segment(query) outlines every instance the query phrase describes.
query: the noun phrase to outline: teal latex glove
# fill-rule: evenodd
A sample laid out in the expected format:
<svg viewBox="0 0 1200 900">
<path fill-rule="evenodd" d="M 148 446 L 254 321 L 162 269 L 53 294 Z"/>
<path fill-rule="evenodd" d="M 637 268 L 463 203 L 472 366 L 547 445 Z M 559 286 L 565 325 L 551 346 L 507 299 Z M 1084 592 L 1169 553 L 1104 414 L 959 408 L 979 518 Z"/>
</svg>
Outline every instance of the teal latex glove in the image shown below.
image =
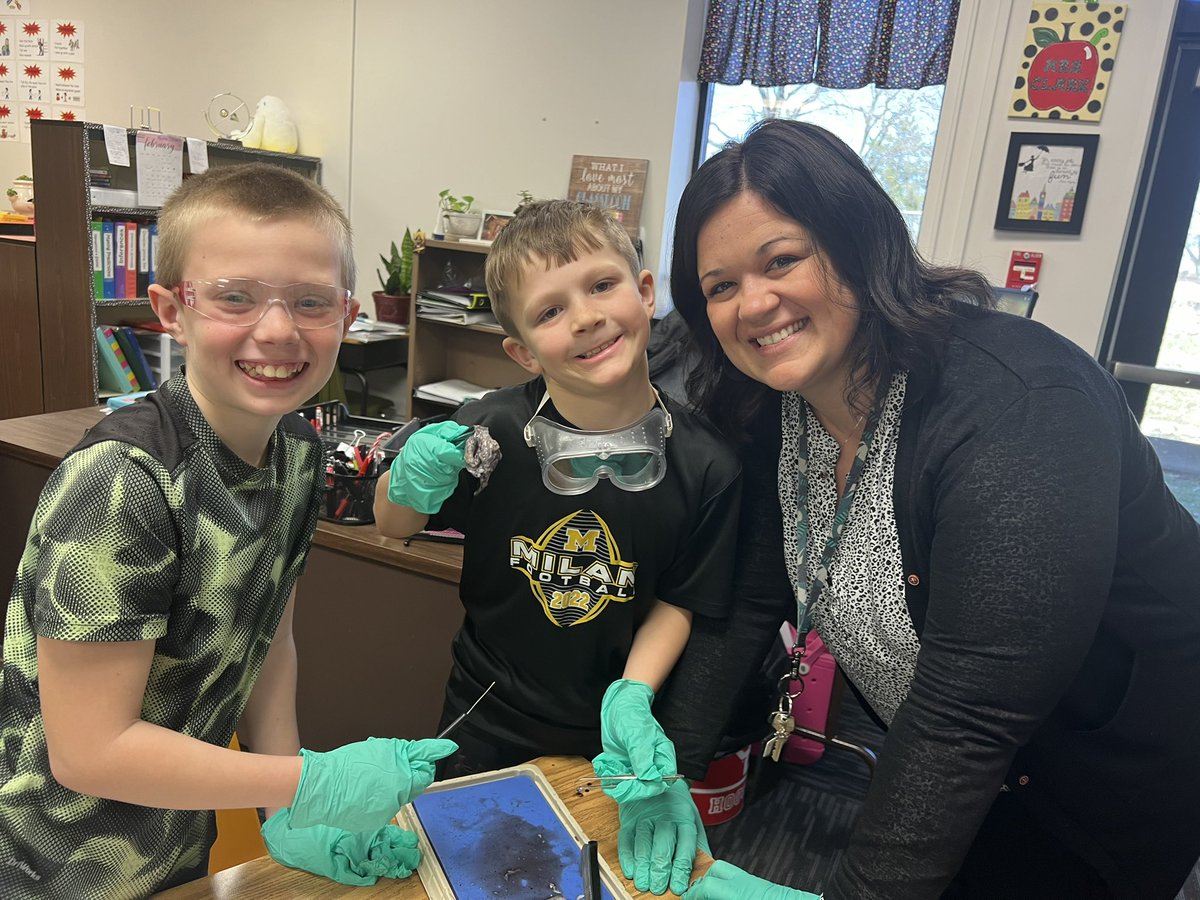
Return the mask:
<svg viewBox="0 0 1200 900">
<path fill-rule="evenodd" d="M 354 833 L 322 825 L 305 828 L 291 828 L 290 809 L 283 808 L 265 822 L 261 831 L 269 856 L 280 864 L 326 877 L 345 885 L 374 885 L 379 877 L 402 878 L 409 876 L 418 866 L 421 856 L 416 835 L 395 825 L 388 825 L 373 832 Z"/>
<path fill-rule="evenodd" d="M 291 808 L 292 827 L 305 828 L 315 825 L 327 825 L 353 832 L 372 832 L 388 824 L 397 811 L 425 790 L 434 779 L 434 763 L 459 749 L 453 741 L 432 739 L 413 741 L 394 739 L 371 738 L 324 753 L 302 749 L 300 753 L 304 760 L 298 785 Z"/>
<path fill-rule="evenodd" d="M 638 780 L 618 781 L 602 784 L 604 791 L 619 803 L 656 796 L 667 789 L 662 777 L 677 774 L 675 748 L 651 712 L 654 694 L 650 686 L 637 680 L 621 679 L 611 684 L 604 695 L 601 708 L 601 737 L 603 750 L 593 761 L 593 769 L 599 777 L 633 774 Z"/>
<path fill-rule="evenodd" d="M 457 485 L 459 473 L 465 466 L 465 437 L 472 429 L 451 421 L 444 421 L 425 426 L 411 435 L 391 464 L 388 492 L 388 499 L 395 504 L 408 507 L 427 516 L 438 512 Z"/>
<path fill-rule="evenodd" d="M 631 879 L 639 890 L 662 894 L 668 886 L 677 894 L 682 894 L 687 888 L 697 848 L 710 852 L 705 832 L 696 806 L 684 781 L 677 781 L 669 784 L 663 793 L 646 799 L 632 800 L 618 805 L 620 821 L 618 840 L 619 861 L 625 877 Z"/>
<path fill-rule="evenodd" d="M 682 900 L 822 900 L 817 894 L 778 885 L 752 875 L 726 861 L 720 860 L 714 862 L 705 875 L 696 881 L 682 896 Z"/>
</svg>

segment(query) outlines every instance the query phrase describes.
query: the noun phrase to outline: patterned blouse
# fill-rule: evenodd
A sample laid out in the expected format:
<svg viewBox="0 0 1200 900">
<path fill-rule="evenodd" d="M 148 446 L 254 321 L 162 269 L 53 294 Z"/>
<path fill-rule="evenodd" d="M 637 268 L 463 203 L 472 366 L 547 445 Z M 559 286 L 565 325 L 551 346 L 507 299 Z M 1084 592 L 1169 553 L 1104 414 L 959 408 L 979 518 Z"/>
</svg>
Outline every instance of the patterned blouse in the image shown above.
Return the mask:
<svg viewBox="0 0 1200 900">
<path fill-rule="evenodd" d="M 813 612 L 813 625 L 847 676 L 885 723 L 889 723 L 910 689 L 920 644 L 905 600 L 902 561 L 893 503 L 893 480 L 907 375 L 899 372 L 892 380 L 840 543 L 830 564 L 830 586 L 822 593 Z M 779 462 L 780 498 L 785 523 L 796 521 L 796 511 L 788 501 L 788 486 L 801 463 L 799 415 L 807 416 L 810 533 L 807 566 L 810 581 L 827 542 L 838 501 L 835 468 L 841 451 L 837 441 L 826 431 L 803 399 L 796 393 L 783 394 L 783 439 Z M 794 524 L 784 529 L 784 553 L 789 572 L 797 571 L 800 556 Z"/>
</svg>

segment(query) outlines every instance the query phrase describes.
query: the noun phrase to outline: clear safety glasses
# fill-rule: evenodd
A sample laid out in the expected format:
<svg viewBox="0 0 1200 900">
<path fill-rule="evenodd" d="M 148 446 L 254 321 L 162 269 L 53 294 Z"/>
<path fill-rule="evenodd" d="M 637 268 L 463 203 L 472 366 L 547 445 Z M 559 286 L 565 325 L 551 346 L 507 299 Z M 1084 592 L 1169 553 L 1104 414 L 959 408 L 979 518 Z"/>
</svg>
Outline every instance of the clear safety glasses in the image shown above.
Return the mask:
<svg viewBox="0 0 1200 900">
<path fill-rule="evenodd" d="M 325 284 L 297 283 L 286 285 L 274 285 L 251 279 L 239 278 L 220 278 L 212 280 L 193 280 L 181 282 L 178 289 L 182 302 L 197 313 L 212 320 L 240 327 L 250 327 L 260 322 L 273 303 L 281 303 L 299 329 L 319 329 L 331 327 L 343 321 L 350 310 L 351 294 L 349 290 Z"/>
<path fill-rule="evenodd" d="M 664 478 L 667 466 L 665 444 L 673 429 L 672 417 L 655 390 L 656 406 L 639 420 L 628 427 L 605 431 L 581 431 L 555 422 L 540 415 L 549 395 L 544 395 L 533 416 L 524 428 L 525 442 L 537 452 L 545 486 L 553 492 L 562 495 L 574 495 L 584 493 L 595 487 L 601 477 L 608 478 L 613 485 L 625 491 L 639 491 L 651 489 Z"/>
</svg>

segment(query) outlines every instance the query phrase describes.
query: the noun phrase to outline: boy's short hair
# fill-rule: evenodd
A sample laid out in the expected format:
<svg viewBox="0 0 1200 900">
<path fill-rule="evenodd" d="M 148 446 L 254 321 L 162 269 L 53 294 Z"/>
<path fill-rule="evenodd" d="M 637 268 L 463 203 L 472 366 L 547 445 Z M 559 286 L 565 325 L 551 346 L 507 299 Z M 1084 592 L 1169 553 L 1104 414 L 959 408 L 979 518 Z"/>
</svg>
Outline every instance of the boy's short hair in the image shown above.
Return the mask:
<svg viewBox="0 0 1200 900">
<path fill-rule="evenodd" d="M 512 318 L 512 300 L 530 266 L 539 261 L 547 270 L 571 263 L 584 254 L 610 247 L 624 257 L 635 280 L 642 268 L 638 255 L 624 227 L 608 212 L 596 206 L 578 201 L 555 199 L 538 201 L 523 206 L 492 243 L 485 265 L 485 280 L 493 312 L 506 333 L 513 338 L 521 338 Z"/>
<path fill-rule="evenodd" d="M 211 168 L 205 172 L 188 178 L 166 200 L 158 217 L 159 243 L 155 280 L 164 287 L 173 287 L 183 280 L 184 268 L 195 227 L 213 216 L 233 213 L 255 222 L 294 218 L 301 219 L 324 231 L 337 248 L 341 259 L 342 286 L 353 292 L 356 276 L 350 223 L 343 209 L 330 193 L 315 181 L 283 167 L 267 163 L 251 163 Z M 230 272 L 231 277 L 250 273 Z"/>
</svg>

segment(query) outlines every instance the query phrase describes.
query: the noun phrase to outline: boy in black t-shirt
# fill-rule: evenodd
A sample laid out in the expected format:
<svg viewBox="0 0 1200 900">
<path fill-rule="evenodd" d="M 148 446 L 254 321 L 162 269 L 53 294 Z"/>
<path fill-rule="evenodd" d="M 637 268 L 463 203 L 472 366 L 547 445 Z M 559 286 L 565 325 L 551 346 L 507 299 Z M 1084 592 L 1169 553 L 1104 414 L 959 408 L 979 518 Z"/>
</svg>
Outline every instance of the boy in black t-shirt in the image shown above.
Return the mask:
<svg viewBox="0 0 1200 900">
<path fill-rule="evenodd" d="M 429 785 L 436 760 L 456 748 L 452 742 L 371 739 L 323 754 L 300 750 L 295 705 L 297 659 L 291 631 L 296 580 L 305 567 L 324 479 L 324 454 L 316 434 L 293 410 L 323 387 L 335 364 L 342 335 L 356 314 L 349 222 L 335 200 L 314 182 L 279 167 L 261 164 L 213 169 L 186 181 L 161 209 L 157 284 L 150 286 L 150 304 L 167 331 L 186 351 L 187 366 L 146 399 L 117 411 L 92 429 L 52 473 L 38 503 L 8 609 L 0 687 L 0 897 L 138 898 L 205 874 L 215 831 L 213 808 L 265 807 L 273 814 L 262 829 L 268 850 L 278 861 L 355 885 L 410 874 L 419 859 L 415 836 L 387 824 L 398 808 Z M 228 749 L 235 727 L 248 753 Z"/>
<path fill-rule="evenodd" d="M 569 201 L 543 201 L 524 207 L 493 242 L 486 265 L 487 287 L 509 356 L 537 378 L 462 406 L 450 421 L 428 426 L 412 436 L 376 492 L 376 522 L 385 535 L 406 536 L 427 527 L 455 527 L 467 534 L 460 592 L 467 616 L 455 642 L 443 721 L 453 721 L 493 680 L 497 686 L 455 733 L 462 749 L 439 766 L 440 774 L 457 775 L 513 765 L 544 754 L 596 755 L 597 775 L 634 774 L 636 780 L 604 782 L 621 807 L 621 866 L 641 890 L 684 892 L 702 830 L 685 782 L 662 780 L 676 772 L 674 748 L 651 713 L 651 703 L 690 636 L 692 613 L 720 618 L 727 611 L 740 480 L 737 458 L 703 420 L 660 397 L 649 380 L 646 352 L 655 290 L 622 225 L 596 207 Z M 472 452 L 481 435 L 483 425 L 501 452 L 493 470 Z"/>
</svg>

